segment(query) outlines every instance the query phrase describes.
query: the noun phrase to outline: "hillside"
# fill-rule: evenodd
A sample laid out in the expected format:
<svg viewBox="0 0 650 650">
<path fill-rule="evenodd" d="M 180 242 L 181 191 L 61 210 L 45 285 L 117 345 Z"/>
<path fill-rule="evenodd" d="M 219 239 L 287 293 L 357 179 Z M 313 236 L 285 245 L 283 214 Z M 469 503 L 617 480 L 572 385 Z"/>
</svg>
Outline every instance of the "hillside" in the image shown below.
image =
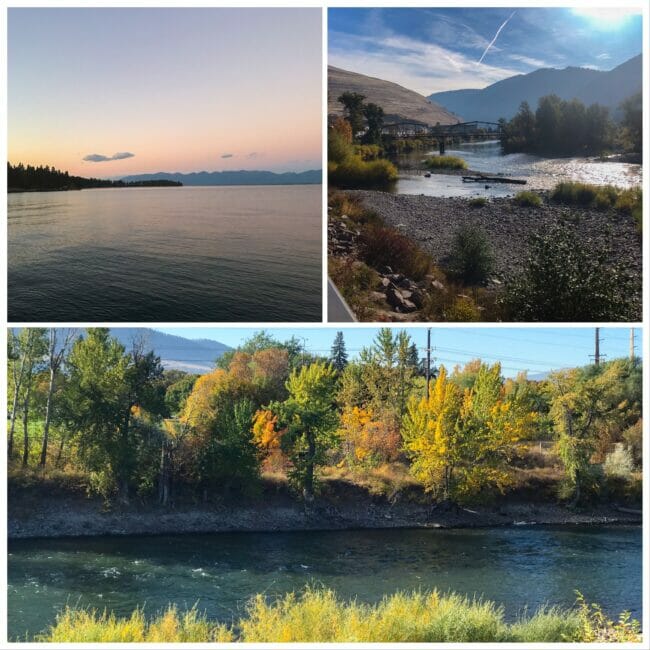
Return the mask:
<svg viewBox="0 0 650 650">
<path fill-rule="evenodd" d="M 276 173 L 268 171 L 254 171 L 240 170 L 236 171 L 210 172 L 205 171 L 189 173 L 174 173 L 162 172 L 127 176 L 121 179 L 126 182 L 141 181 L 152 181 L 167 180 L 176 181 L 188 186 L 220 186 L 243 185 L 281 185 L 304 184 L 322 184 L 322 170 L 310 170 L 302 172 L 294 172 Z"/>
<path fill-rule="evenodd" d="M 376 103 L 384 109 L 386 122 L 407 121 L 421 122 L 432 126 L 438 123 L 443 124 L 453 124 L 459 121 L 457 117 L 440 106 L 416 92 L 405 88 L 395 83 L 328 66 L 328 114 L 342 115 L 342 105 L 336 100 L 342 93 L 348 91 L 363 94 L 368 102 Z"/>
<path fill-rule="evenodd" d="M 526 100 L 534 111 L 540 97 L 554 93 L 566 101 L 576 98 L 586 104 L 598 103 L 609 108 L 613 116 L 617 116 L 619 104 L 629 96 L 641 90 L 642 84 L 642 57 L 638 55 L 609 71 L 602 71 L 585 68 L 569 67 L 562 69 L 540 69 L 527 74 L 513 76 L 495 83 L 482 89 L 468 89 L 433 93 L 429 98 L 462 117 L 464 121 L 478 120 L 495 122 L 502 117 L 509 119 L 513 117 L 522 101 Z"/>
<path fill-rule="evenodd" d="M 156 355 L 160 356 L 163 366 L 168 369 L 176 369 L 194 373 L 204 373 L 212 370 L 217 359 L 231 348 L 217 341 L 205 339 L 189 339 L 148 328 L 111 328 L 111 335 L 118 339 L 127 349 L 132 346 L 134 338 L 144 338 L 144 342 L 147 348 L 153 349 Z"/>
</svg>

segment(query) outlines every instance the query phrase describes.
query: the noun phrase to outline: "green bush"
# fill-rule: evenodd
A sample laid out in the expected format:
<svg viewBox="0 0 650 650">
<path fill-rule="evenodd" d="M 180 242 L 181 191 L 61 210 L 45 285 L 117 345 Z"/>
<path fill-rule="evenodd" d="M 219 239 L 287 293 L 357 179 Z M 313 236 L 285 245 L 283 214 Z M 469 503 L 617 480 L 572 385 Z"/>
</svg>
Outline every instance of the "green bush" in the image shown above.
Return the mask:
<svg viewBox="0 0 650 650">
<path fill-rule="evenodd" d="M 542 202 L 540 196 L 534 192 L 530 191 L 522 191 L 517 193 L 513 200 L 517 205 L 525 207 L 539 207 Z"/>
<path fill-rule="evenodd" d="M 477 285 L 485 283 L 494 266 L 494 260 L 490 244 L 483 230 L 476 226 L 463 226 L 455 234 L 452 244 L 452 249 L 446 261 L 450 275 L 467 285 Z"/>
<path fill-rule="evenodd" d="M 469 200 L 468 204 L 472 207 L 483 207 L 488 204 L 488 200 L 484 197 L 477 197 Z"/>
<path fill-rule="evenodd" d="M 441 169 L 467 169 L 467 165 L 465 161 L 459 157 L 443 155 L 439 155 L 427 158 L 424 163 L 427 168 L 432 170 Z"/>
<path fill-rule="evenodd" d="M 524 269 L 507 287 L 502 303 L 510 319 L 521 321 L 574 321 L 578 322 L 621 321 L 635 321 L 640 318 L 638 300 L 633 299 L 640 290 L 621 267 L 610 262 L 615 257 L 612 251 L 603 245 L 595 250 L 588 250 L 580 244 L 580 236 L 573 225 L 566 223 L 558 223 L 531 237 L 527 259 Z"/>
</svg>

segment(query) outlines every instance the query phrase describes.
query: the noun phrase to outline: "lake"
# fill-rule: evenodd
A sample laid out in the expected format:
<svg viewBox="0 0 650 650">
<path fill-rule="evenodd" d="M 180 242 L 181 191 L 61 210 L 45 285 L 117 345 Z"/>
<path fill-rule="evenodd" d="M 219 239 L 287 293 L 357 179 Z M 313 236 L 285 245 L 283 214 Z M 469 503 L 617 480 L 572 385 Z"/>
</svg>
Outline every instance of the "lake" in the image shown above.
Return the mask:
<svg viewBox="0 0 650 650">
<path fill-rule="evenodd" d="M 152 614 L 171 603 L 187 609 L 196 604 L 212 618 L 228 622 L 244 613 L 245 604 L 252 594 L 263 592 L 271 596 L 300 589 L 310 582 L 333 588 L 343 597 L 373 602 L 396 590 L 430 589 L 451 590 L 470 595 L 482 595 L 505 605 L 507 618 L 512 621 L 526 604 L 532 610 L 545 603 L 572 606 L 578 588 L 590 602 L 599 602 L 613 617 L 628 609 L 640 620 L 642 608 L 642 530 L 640 526 L 548 527 L 519 527 L 484 529 L 434 530 L 373 530 L 283 533 L 229 533 L 202 535 L 10 541 L 8 567 L 8 634 L 13 639 L 37 633 L 54 621 L 55 615 L 65 604 L 106 608 L 124 616 L 146 603 L 146 613 Z"/>
<path fill-rule="evenodd" d="M 17 193 L 8 194 L 8 300 L 10 321 L 239 321 L 321 321 L 322 227 L 321 185 L 303 186 L 264 186 L 95 189 L 78 191 Z"/>
<path fill-rule="evenodd" d="M 526 186 L 501 184 L 491 184 L 487 190 L 483 183 L 464 183 L 459 175 L 432 174 L 430 178 L 425 178 L 422 174 L 408 173 L 402 170 L 395 188 L 397 194 L 423 194 L 432 196 L 501 197 L 513 195 L 524 189 L 549 190 L 561 181 L 576 181 L 600 185 L 610 184 L 625 188 L 642 184 L 642 165 L 616 162 L 601 162 L 592 158 L 545 158 L 523 153 L 502 155 L 499 141 L 488 141 L 481 143 L 466 143 L 447 149 L 446 154 L 464 159 L 470 170 L 493 175 L 499 174 L 528 181 Z M 415 168 L 420 167 L 423 159 L 438 152 L 437 151 L 413 153 L 396 157 L 398 165 Z"/>
</svg>

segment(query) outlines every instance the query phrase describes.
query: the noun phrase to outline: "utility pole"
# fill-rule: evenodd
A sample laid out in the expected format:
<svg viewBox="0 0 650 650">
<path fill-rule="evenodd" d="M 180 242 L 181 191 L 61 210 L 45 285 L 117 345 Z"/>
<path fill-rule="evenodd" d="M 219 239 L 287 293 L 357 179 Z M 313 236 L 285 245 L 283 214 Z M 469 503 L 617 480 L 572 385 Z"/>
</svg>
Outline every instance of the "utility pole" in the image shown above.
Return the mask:
<svg viewBox="0 0 650 650">
<path fill-rule="evenodd" d="M 429 395 L 430 383 L 430 377 L 431 345 L 431 328 L 427 328 L 427 346 L 426 353 L 427 351 L 426 372 L 426 395 L 428 400 Z"/>
<path fill-rule="evenodd" d="M 634 328 L 630 328 L 630 361 L 631 361 L 634 366 L 635 364 L 635 337 Z"/>
<path fill-rule="evenodd" d="M 595 329 L 595 345 L 594 362 L 596 366 L 598 366 L 600 361 L 599 343 L 600 343 L 599 333 L 599 329 L 597 326 Z"/>
</svg>

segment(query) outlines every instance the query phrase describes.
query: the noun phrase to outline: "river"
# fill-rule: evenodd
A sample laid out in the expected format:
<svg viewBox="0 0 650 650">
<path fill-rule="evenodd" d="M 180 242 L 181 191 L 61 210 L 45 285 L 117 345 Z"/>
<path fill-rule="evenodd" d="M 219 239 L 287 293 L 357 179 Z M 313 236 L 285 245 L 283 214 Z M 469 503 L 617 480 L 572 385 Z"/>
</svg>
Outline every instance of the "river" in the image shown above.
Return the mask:
<svg viewBox="0 0 650 650">
<path fill-rule="evenodd" d="M 53 622 L 56 614 L 65 604 L 106 608 L 124 616 L 144 604 L 149 615 L 172 603 L 186 609 L 196 604 L 212 618 L 229 622 L 243 614 L 249 596 L 262 591 L 270 596 L 301 589 L 308 582 L 333 588 L 342 596 L 373 602 L 397 590 L 430 589 L 451 590 L 470 595 L 478 594 L 504 604 L 510 621 L 526 606 L 533 610 L 544 603 L 572 606 L 578 588 L 590 602 L 599 602 L 612 617 L 627 609 L 640 619 L 642 607 L 642 530 L 639 526 L 549 527 L 521 527 L 445 530 L 374 530 L 282 533 L 247 533 L 146 537 L 123 537 L 17 541 L 9 542 L 8 573 L 8 631 L 13 640 L 37 633 Z"/>
<path fill-rule="evenodd" d="M 549 190 L 561 181 L 576 181 L 601 185 L 610 184 L 624 188 L 641 185 L 642 179 L 641 165 L 616 162 L 602 162 L 591 158 L 545 158 L 523 153 L 502 155 L 499 141 L 488 141 L 481 143 L 464 143 L 447 150 L 446 154 L 464 159 L 470 170 L 493 175 L 499 174 L 527 181 L 527 185 L 492 184 L 486 189 L 483 183 L 464 183 L 461 177 L 447 174 L 433 174 L 427 179 L 423 174 L 410 173 L 402 169 L 394 191 L 401 194 L 423 194 L 433 196 L 460 196 L 473 197 L 510 196 L 523 189 Z M 423 159 L 438 152 L 432 151 L 397 156 L 396 161 L 400 167 L 416 169 L 420 166 Z"/>
<path fill-rule="evenodd" d="M 17 193 L 8 195 L 8 304 L 10 321 L 231 321 L 248 322 L 271 321 L 313 321 L 321 319 L 322 237 L 321 185 L 302 186 L 266 186 L 90 189 L 81 191 Z"/>
</svg>

